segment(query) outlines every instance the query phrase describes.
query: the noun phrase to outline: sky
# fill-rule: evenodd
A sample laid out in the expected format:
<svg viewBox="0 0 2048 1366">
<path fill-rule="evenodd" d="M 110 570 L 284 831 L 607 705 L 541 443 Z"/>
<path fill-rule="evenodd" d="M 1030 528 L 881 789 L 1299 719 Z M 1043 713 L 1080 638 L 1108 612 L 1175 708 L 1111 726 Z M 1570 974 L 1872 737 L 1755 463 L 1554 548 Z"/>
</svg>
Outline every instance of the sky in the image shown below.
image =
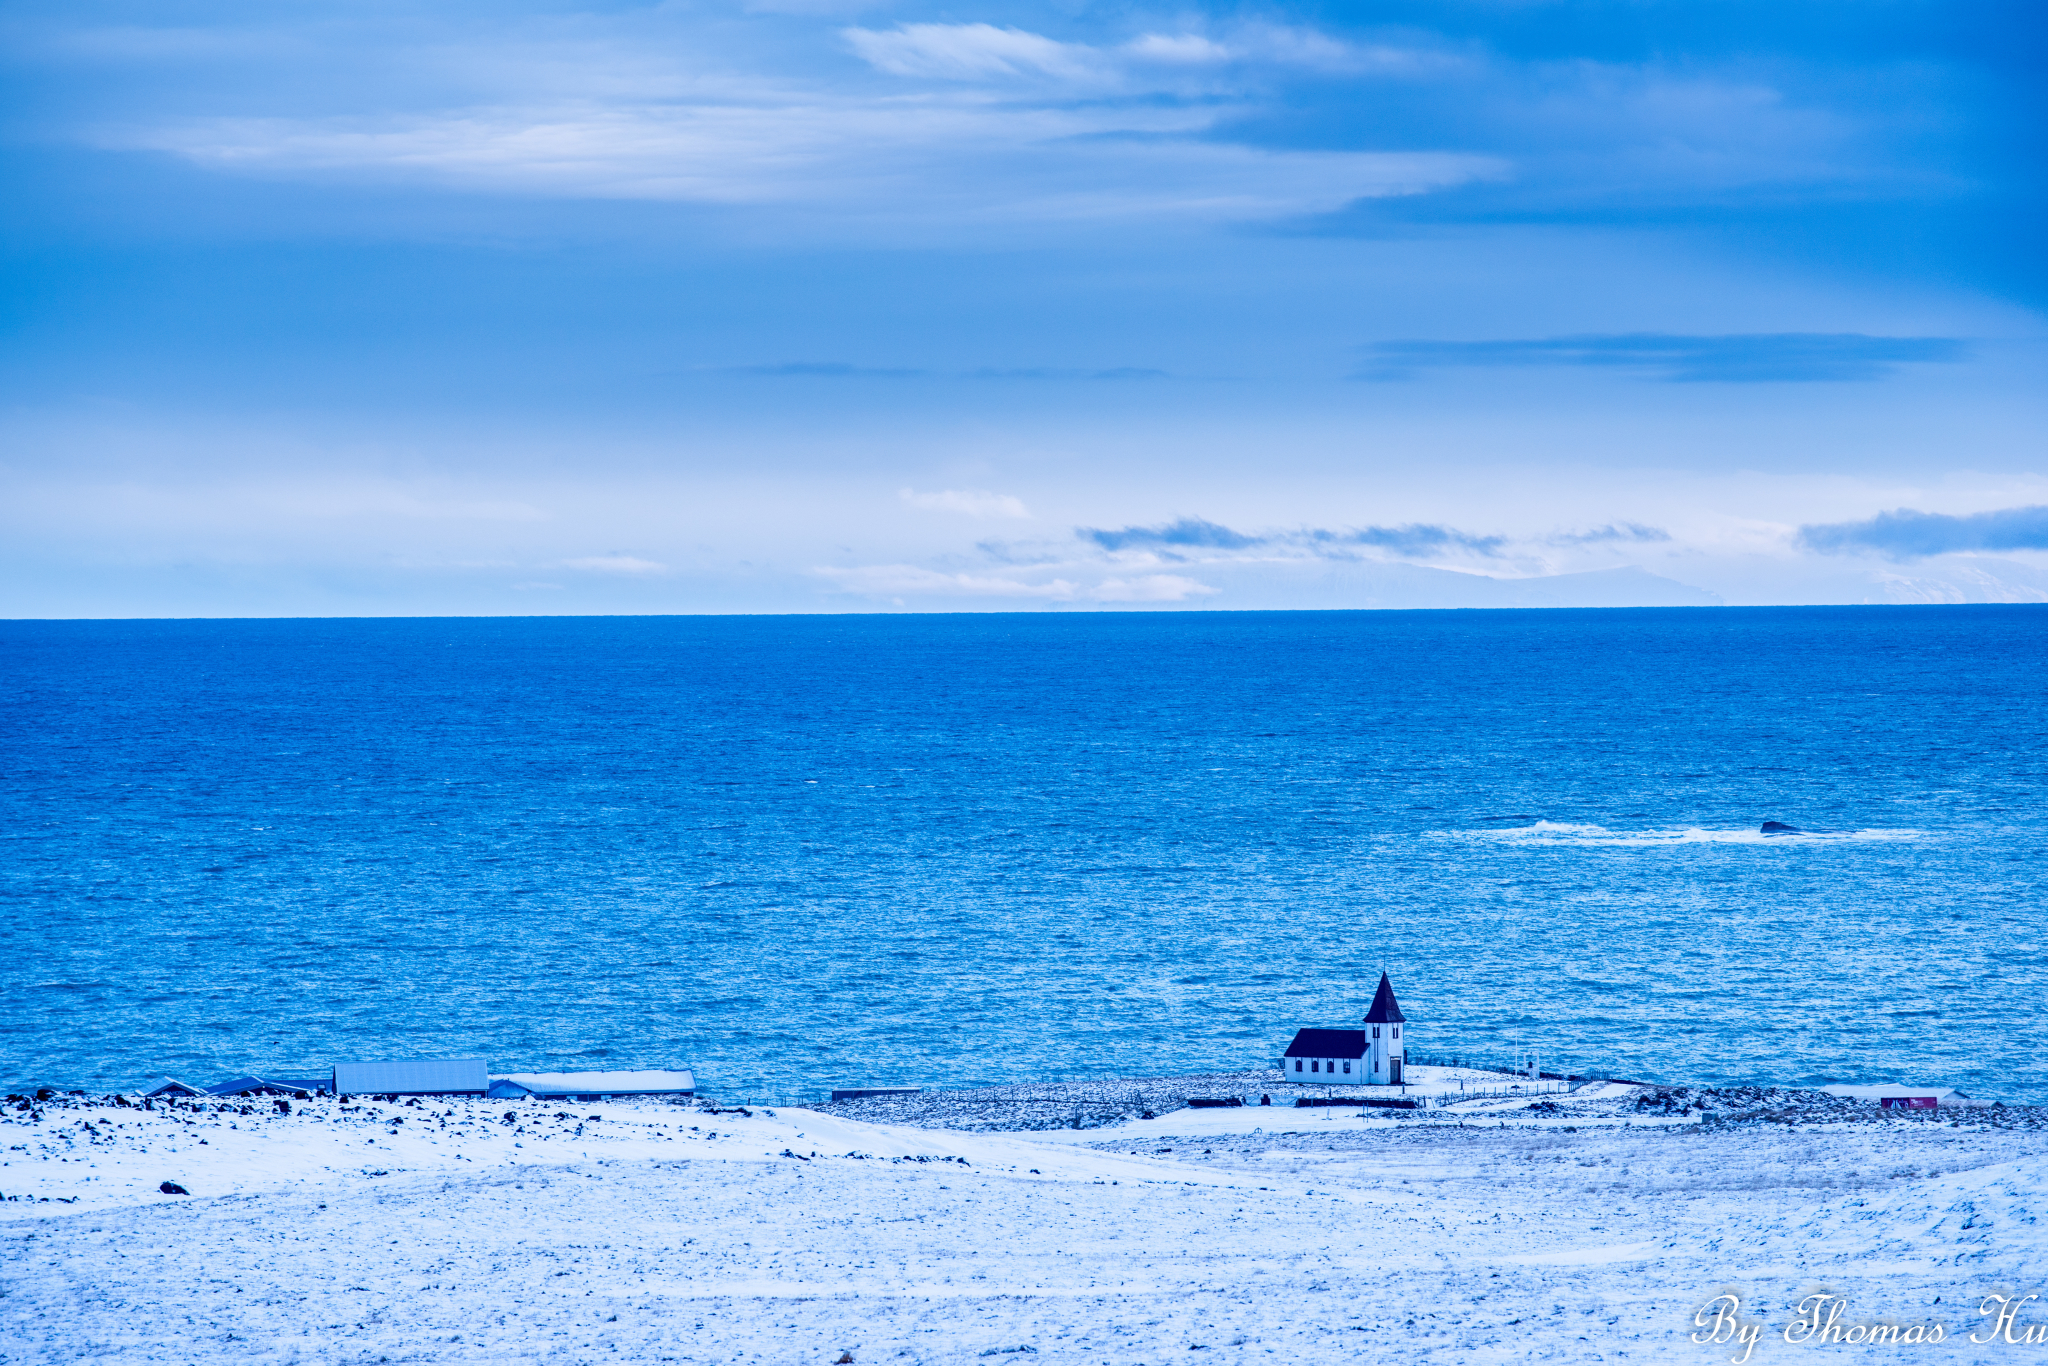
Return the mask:
<svg viewBox="0 0 2048 1366">
<path fill-rule="evenodd" d="M 2027 3 L 1631 0 L 1232 5 L 786 0 L 646 4 L 19 0 L 0 15 L 0 348 L 0 617 L 90 617 L 1191 609 L 2048 601 L 2048 21 Z"/>
</svg>

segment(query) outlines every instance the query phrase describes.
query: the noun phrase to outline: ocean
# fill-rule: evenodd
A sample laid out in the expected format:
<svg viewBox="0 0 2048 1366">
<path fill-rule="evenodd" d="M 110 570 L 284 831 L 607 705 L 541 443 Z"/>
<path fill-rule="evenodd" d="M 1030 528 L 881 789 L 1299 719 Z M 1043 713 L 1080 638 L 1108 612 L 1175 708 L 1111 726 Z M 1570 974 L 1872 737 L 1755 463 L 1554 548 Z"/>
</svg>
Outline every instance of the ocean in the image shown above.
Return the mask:
<svg viewBox="0 0 2048 1366">
<path fill-rule="evenodd" d="M 130 1090 L 163 1074 L 198 1082 L 370 1057 L 486 1055 L 495 1071 L 689 1065 L 716 1097 L 799 1100 L 835 1085 L 936 1085 L 1227 1070 L 1267 1064 L 1300 1026 L 1356 1022 L 1384 966 L 1402 998 L 1412 1057 L 1491 1061 L 1534 1048 L 1546 1070 L 1723 1084 L 1903 1080 L 2039 1102 L 2048 1087 L 2043 786 L 2048 774 L 2048 607 L 2006 607 L 63 622 L 0 622 L 0 1085 Z M 1817 833 L 1764 838 L 1767 819 Z"/>
</svg>

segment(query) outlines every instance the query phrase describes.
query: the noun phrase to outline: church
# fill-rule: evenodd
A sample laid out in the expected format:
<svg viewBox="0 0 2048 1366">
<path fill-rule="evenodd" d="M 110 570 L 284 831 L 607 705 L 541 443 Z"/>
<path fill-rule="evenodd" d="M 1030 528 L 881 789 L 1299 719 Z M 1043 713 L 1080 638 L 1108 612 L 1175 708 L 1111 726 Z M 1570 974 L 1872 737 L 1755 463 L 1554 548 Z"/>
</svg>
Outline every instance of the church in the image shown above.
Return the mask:
<svg viewBox="0 0 2048 1366">
<path fill-rule="evenodd" d="M 1324 1085 L 1396 1085 L 1404 1083 L 1404 1017 L 1385 971 L 1365 1017 L 1363 1029 L 1351 1030 L 1306 1028 L 1299 1030 L 1281 1060 L 1285 1082 Z"/>
</svg>

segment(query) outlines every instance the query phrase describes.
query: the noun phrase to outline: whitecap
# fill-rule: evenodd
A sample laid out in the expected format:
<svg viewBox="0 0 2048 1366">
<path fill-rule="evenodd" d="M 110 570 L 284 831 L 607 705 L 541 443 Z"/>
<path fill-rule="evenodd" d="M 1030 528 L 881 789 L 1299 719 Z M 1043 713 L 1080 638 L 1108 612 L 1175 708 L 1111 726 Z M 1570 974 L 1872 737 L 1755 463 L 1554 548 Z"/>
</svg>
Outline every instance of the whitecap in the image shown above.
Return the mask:
<svg viewBox="0 0 2048 1366">
<path fill-rule="evenodd" d="M 1816 842 L 1898 842 L 1920 838 L 1924 832 L 1906 829 L 1886 830 L 1804 831 L 1795 835 L 1765 835 L 1755 826 L 1721 830 L 1696 826 L 1637 830 L 1615 830 L 1595 824 L 1539 821 L 1523 826 L 1469 830 L 1427 831 L 1425 837 L 1525 846 L 1630 847 L 1656 847 L 1701 844 L 1801 845 Z"/>
</svg>

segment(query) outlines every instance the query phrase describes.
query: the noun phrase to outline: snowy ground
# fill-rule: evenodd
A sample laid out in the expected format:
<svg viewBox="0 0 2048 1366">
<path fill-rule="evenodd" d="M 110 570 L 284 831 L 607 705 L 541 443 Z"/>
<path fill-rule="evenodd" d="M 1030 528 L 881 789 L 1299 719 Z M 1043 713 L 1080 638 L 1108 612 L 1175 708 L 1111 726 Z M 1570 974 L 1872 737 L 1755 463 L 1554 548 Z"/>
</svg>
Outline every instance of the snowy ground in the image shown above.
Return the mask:
<svg viewBox="0 0 2048 1366">
<path fill-rule="evenodd" d="M 1574 1096 L 1484 1100 L 1399 1114 L 1259 1108 L 1163 1109 L 1174 1084 L 1099 1083 L 1097 1090 L 1035 1101 L 1094 1115 L 1102 1084 L 1157 1116 L 995 1132 L 967 1101 L 954 1129 L 878 1123 L 806 1110 L 712 1111 L 649 1103 L 268 1103 L 144 1110 L 53 1099 L 0 1120 L 0 1362 L 856 1362 L 1728 1361 L 1741 1350 L 1691 1344 L 1694 1311 L 1724 1290 L 1766 1329 L 1750 1360 L 2048 1361 L 2048 1347 L 1970 1344 L 1983 1295 L 2041 1290 L 2048 1276 L 2048 1135 L 2034 1110 L 1887 1114 L 1810 1092 L 1646 1091 L 1584 1086 Z M 1847 1299 L 1840 1325 L 1942 1323 L 1947 1340 L 1936 1346 L 1787 1345 L 1781 1333 L 1802 1296 L 1830 1290 Z M 2048 1322 L 2037 1300 L 2020 1322 Z"/>
</svg>

